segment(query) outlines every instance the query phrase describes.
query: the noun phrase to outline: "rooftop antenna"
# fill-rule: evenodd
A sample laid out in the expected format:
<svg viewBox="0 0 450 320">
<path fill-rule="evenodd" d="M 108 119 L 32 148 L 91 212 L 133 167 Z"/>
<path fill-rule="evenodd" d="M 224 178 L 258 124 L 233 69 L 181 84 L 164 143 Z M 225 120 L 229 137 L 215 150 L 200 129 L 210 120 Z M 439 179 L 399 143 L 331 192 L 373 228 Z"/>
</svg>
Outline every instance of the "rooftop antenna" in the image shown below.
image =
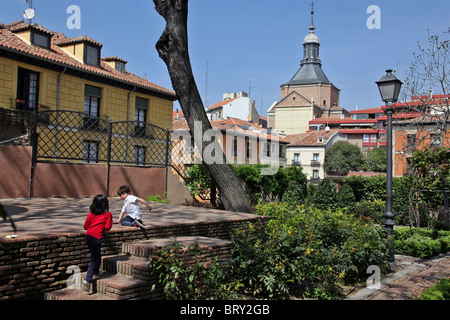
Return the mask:
<svg viewBox="0 0 450 320">
<path fill-rule="evenodd" d="M 248 94 L 249 98 L 251 97 L 250 92 L 251 94 L 251 89 L 255 87 L 252 87 L 251 85 L 251 81 L 256 79 L 252 78 L 250 79 L 248 79 L 249 85 L 249 90 Z"/>
<path fill-rule="evenodd" d="M 208 57 L 206 60 L 206 76 L 205 93 L 205 100 L 204 104 L 205 108 L 208 108 L 207 94 L 208 78 Z"/>
<path fill-rule="evenodd" d="M 33 3 L 32 0 L 27 0 L 25 1 L 29 4 L 29 8 L 24 11 L 23 16 L 24 18 L 28 20 L 28 23 L 32 24 L 32 19 L 33 19 L 35 15 L 35 10 L 31 7 L 33 7 Z"/>
</svg>

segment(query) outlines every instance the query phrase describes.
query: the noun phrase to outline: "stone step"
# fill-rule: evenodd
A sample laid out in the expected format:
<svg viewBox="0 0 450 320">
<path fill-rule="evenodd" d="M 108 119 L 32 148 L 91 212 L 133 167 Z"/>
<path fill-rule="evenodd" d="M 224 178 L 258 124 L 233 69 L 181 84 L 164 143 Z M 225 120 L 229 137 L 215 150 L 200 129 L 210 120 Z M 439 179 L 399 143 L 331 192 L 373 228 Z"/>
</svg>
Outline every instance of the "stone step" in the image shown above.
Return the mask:
<svg viewBox="0 0 450 320">
<path fill-rule="evenodd" d="M 102 269 L 108 272 L 112 272 L 134 277 L 139 279 L 146 280 L 151 280 L 156 279 L 155 276 L 152 276 L 149 267 L 149 263 L 148 259 L 144 258 L 136 257 L 125 254 L 120 255 L 115 255 L 102 257 Z"/>
<path fill-rule="evenodd" d="M 203 250 L 211 250 L 211 256 L 228 252 L 232 245 L 232 242 L 227 240 L 197 236 L 182 236 L 184 237 L 170 238 L 164 238 L 145 240 L 146 241 L 127 242 L 122 244 L 122 252 L 134 256 L 148 258 L 157 253 L 158 250 L 164 248 L 169 247 L 176 241 L 182 245 L 191 246 L 197 242 L 202 249 Z"/>
<path fill-rule="evenodd" d="M 151 291 L 153 283 L 149 281 L 139 279 L 132 277 L 119 274 L 106 273 L 93 281 L 93 291 L 97 293 L 103 294 L 115 300 L 149 299 L 160 295 L 160 290 Z"/>
<path fill-rule="evenodd" d="M 86 290 L 76 289 L 65 288 L 56 291 L 48 292 L 44 294 L 44 300 L 115 300 L 111 297 L 103 294 L 99 294 L 85 291 Z"/>
</svg>

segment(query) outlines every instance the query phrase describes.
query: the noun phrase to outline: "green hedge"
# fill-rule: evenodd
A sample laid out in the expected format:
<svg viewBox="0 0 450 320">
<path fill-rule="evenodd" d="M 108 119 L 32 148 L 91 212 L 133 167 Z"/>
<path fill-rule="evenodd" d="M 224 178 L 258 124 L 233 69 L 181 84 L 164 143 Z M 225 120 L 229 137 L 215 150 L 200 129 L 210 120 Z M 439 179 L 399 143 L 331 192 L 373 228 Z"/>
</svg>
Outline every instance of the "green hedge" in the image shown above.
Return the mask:
<svg viewBox="0 0 450 320">
<path fill-rule="evenodd" d="M 420 297 L 415 300 L 450 300 L 450 278 L 443 278 L 435 285 L 431 287 L 426 289 L 422 292 Z"/>
<path fill-rule="evenodd" d="M 402 227 L 394 229 L 395 235 L 395 249 L 397 253 L 422 258 L 430 258 L 450 250 L 450 231 L 436 230 L 426 230 L 428 229 Z"/>
</svg>

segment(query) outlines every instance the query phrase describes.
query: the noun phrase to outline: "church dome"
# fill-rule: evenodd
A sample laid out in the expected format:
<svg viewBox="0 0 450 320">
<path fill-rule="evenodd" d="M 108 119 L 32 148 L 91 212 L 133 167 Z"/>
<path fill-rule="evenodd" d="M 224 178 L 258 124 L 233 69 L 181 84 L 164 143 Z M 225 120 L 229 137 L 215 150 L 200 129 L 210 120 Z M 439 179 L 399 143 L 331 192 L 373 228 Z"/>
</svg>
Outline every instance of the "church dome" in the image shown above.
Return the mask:
<svg viewBox="0 0 450 320">
<path fill-rule="evenodd" d="M 313 30 L 304 38 L 303 44 L 314 43 L 320 44 L 318 36 L 315 34 Z"/>
</svg>

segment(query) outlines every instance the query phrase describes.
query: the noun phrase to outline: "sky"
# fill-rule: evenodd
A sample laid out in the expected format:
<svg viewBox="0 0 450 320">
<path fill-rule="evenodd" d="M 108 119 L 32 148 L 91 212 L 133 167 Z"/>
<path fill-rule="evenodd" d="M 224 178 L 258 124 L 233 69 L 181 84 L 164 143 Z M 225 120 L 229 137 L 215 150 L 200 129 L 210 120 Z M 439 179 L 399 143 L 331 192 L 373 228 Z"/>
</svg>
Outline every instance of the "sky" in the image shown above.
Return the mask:
<svg viewBox="0 0 450 320">
<path fill-rule="evenodd" d="M 298 70 L 303 56 L 303 40 L 308 33 L 311 19 L 311 0 L 189 0 L 188 25 L 189 53 L 198 89 L 206 107 L 222 101 L 223 93 L 244 91 L 250 94 L 260 115 L 266 116 L 268 107 L 280 99 L 280 86 L 290 80 Z M 425 46 L 429 35 L 437 35 L 443 40 L 450 40 L 450 1 L 446 0 L 314 0 L 314 17 L 315 31 L 320 40 L 320 56 L 323 71 L 331 82 L 340 90 L 340 106 L 350 111 L 383 105 L 375 82 L 384 75 L 386 69 L 394 69 L 400 81 L 413 61 L 413 53 L 418 53 L 418 42 Z M 127 70 L 166 88 L 173 89 L 165 63 L 158 56 L 155 45 L 165 27 L 165 21 L 156 11 L 152 0 L 31 0 L 36 13 L 32 20 L 50 30 L 62 33 L 69 37 L 86 35 L 103 44 L 101 57 L 118 56 L 128 61 Z M 23 13 L 29 6 L 26 0 L 0 0 L 0 23 L 8 23 L 23 19 Z M 79 16 L 69 8 L 74 5 L 79 7 Z M 182 109 L 176 101 L 173 109 Z M 377 11 L 369 10 L 375 5 Z"/>
</svg>

